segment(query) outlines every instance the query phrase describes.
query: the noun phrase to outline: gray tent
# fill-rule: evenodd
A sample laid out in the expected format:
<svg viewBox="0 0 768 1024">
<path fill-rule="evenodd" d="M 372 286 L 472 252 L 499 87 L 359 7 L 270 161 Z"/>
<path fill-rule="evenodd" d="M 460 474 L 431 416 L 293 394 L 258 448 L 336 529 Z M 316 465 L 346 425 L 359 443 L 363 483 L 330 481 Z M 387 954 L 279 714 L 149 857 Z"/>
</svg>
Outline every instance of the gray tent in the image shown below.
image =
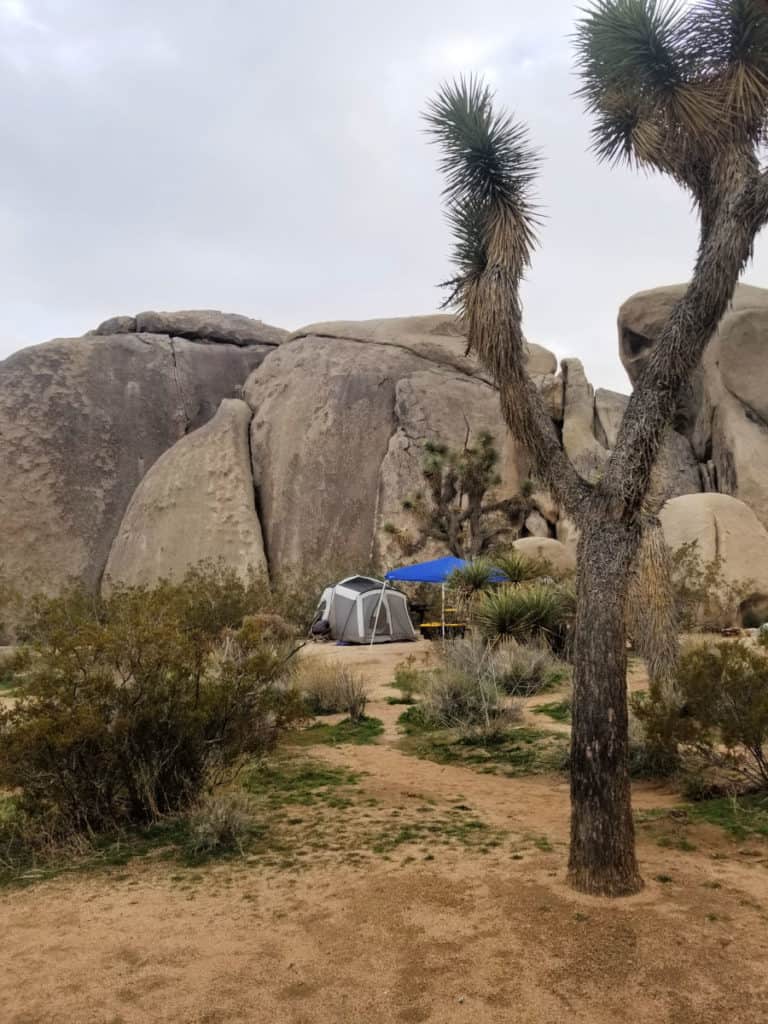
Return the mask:
<svg viewBox="0 0 768 1024">
<path fill-rule="evenodd" d="M 353 576 L 325 589 L 321 597 L 315 617 L 313 628 L 313 633 L 321 633 L 340 642 L 359 644 L 414 640 L 416 635 L 409 615 L 407 601 L 404 595 L 388 586 L 385 582 L 362 576 Z M 326 630 L 314 628 L 319 624 L 326 624 Z"/>
</svg>

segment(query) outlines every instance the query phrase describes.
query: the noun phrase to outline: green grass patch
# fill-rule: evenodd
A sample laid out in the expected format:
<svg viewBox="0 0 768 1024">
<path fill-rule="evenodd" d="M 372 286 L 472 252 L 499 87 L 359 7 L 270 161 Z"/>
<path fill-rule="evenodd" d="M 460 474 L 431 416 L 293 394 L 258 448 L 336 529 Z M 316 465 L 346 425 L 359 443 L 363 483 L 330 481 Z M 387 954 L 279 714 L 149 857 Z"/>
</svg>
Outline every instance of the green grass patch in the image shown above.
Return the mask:
<svg viewBox="0 0 768 1024">
<path fill-rule="evenodd" d="M 289 805 L 313 806 L 319 803 L 337 806 L 341 803 L 349 806 L 349 789 L 357 785 L 361 776 L 344 768 L 335 767 L 307 759 L 290 760 L 283 758 L 266 761 L 249 771 L 243 781 L 244 788 L 259 800 L 271 812 Z"/>
<path fill-rule="evenodd" d="M 194 816 L 179 815 L 167 818 L 152 826 L 127 833 L 99 836 L 92 842 L 48 855 L 44 860 L 20 860 L 0 874 L 0 883 L 26 885 L 62 874 L 107 871 L 115 883 L 135 881 L 135 874 L 126 870 L 129 864 L 153 863 L 166 865 L 168 880 L 188 888 L 208 877 L 201 872 L 210 862 L 227 863 L 230 871 L 301 871 L 319 863 L 365 866 L 376 858 L 399 858 L 404 866 L 415 860 L 433 860 L 440 850 L 462 848 L 482 856 L 505 844 L 507 832 L 487 825 L 468 804 L 457 802 L 438 804 L 418 793 L 393 808 L 376 800 L 360 787 L 361 774 L 313 760 L 292 748 L 250 767 L 239 780 L 248 795 L 246 819 L 241 825 L 236 845 L 195 855 Z M 14 816 L 15 801 L 0 799 L 0 859 L 4 854 L 3 838 Z M 218 884 L 230 884 L 234 876 L 217 874 Z"/>
<path fill-rule="evenodd" d="M 355 723 L 349 717 L 334 725 L 323 723 L 316 723 L 300 731 L 292 733 L 285 742 L 293 746 L 335 745 L 346 744 L 362 745 L 372 743 L 384 732 L 383 722 L 376 718 L 365 716 Z"/>
<path fill-rule="evenodd" d="M 463 735 L 454 730 L 438 729 L 424 723 L 418 707 L 410 709 L 400 716 L 399 724 L 404 735 L 399 744 L 402 751 L 443 764 L 458 764 L 483 772 L 504 774 L 511 777 L 557 771 L 563 768 L 568 752 L 568 739 L 561 734 L 545 730 L 520 726 L 486 738 L 474 734 Z"/>
<path fill-rule="evenodd" d="M 445 845 L 456 844 L 466 848 L 487 849 L 498 847 L 502 842 L 504 834 L 501 830 L 495 830 L 479 819 L 459 808 L 452 808 L 447 811 L 421 820 L 400 824 L 395 828 L 387 828 L 374 838 L 371 849 L 378 854 L 387 854 L 404 845 L 437 843 Z"/>
<path fill-rule="evenodd" d="M 768 837 L 768 796 L 763 794 L 738 798 L 721 798 L 703 801 L 687 806 L 686 811 L 691 819 L 719 826 L 737 839 L 742 840 L 752 836 Z"/>
<path fill-rule="evenodd" d="M 0 693 L 6 696 L 10 694 L 17 688 L 18 684 L 15 674 L 0 664 Z"/>
<path fill-rule="evenodd" d="M 571 706 L 569 702 L 562 701 L 542 704 L 530 709 L 533 713 L 539 715 L 544 715 L 558 722 L 571 722 Z"/>
</svg>

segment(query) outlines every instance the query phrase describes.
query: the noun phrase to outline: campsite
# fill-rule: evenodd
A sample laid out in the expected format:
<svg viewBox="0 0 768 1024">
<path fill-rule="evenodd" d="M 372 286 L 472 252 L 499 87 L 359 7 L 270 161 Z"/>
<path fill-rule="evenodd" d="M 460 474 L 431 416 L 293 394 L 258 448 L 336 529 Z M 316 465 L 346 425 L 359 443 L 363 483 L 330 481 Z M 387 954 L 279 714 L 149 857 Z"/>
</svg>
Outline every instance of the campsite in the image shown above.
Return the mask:
<svg viewBox="0 0 768 1024">
<path fill-rule="evenodd" d="M 272 863 L 263 852 L 190 867 L 160 851 L 35 882 L 1 896 L 6 954 L 0 987 L 8 1021 L 57 1019 L 86 1021 L 154 1019 L 160 1006 L 165 1019 L 184 1021 L 284 1020 L 293 1022 L 386 1021 L 554 1021 L 561 1013 L 590 1024 L 684 1020 L 714 1022 L 730 1014 L 749 1021 L 763 1019 L 764 950 L 762 941 L 768 912 L 766 836 L 750 831 L 737 835 L 681 813 L 681 794 L 661 782 L 636 782 L 634 789 L 640 855 L 648 881 L 643 893 L 617 905 L 576 894 L 563 883 L 567 844 L 567 779 L 561 775 L 506 776 L 422 759 L 399 751 L 397 722 L 403 706 L 389 704 L 396 665 L 412 656 L 417 667 L 428 666 L 435 647 L 427 641 L 370 646 L 311 645 L 308 659 L 342 660 L 365 676 L 369 690 L 367 713 L 385 723 L 375 743 L 304 746 L 296 754 L 313 765 L 309 794 L 299 792 L 287 808 L 292 825 Z M 633 689 L 647 685 L 638 669 L 630 677 Z"/>
<path fill-rule="evenodd" d="M 768 1024 L 768 233 L 768 3 L 764 0 L 477 0 L 476 4 L 166 0 L 0 0 L 3 160 L 0 176 L 0 484 L 0 1024 Z"/>
</svg>

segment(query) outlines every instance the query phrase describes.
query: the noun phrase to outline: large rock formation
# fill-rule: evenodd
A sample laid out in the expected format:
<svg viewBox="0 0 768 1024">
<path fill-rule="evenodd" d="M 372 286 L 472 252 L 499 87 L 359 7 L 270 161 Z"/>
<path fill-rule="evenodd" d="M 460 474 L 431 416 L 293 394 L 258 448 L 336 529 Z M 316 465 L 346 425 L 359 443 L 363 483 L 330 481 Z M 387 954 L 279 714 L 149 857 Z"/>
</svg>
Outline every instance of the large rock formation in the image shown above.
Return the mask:
<svg viewBox="0 0 768 1024">
<path fill-rule="evenodd" d="M 484 429 L 493 434 L 501 451 L 502 494 L 515 494 L 528 471 L 527 457 L 508 436 L 500 416 L 497 394 L 465 351 L 465 343 L 452 317 L 436 316 L 355 323 L 319 324 L 298 331 L 249 378 L 243 395 L 255 411 L 251 434 L 254 474 L 270 563 L 277 569 L 306 559 L 329 561 L 339 551 L 364 563 L 378 556 L 393 562 L 398 557 L 382 527 L 388 522 L 407 528 L 408 520 L 402 516 L 401 499 L 424 484 L 420 469 L 424 441 L 435 438 L 457 448 Z M 555 356 L 538 346 L 529 346 L 529 363 L 541 378 L 554 378 Z"/>
<path fill-rule="evenodd" d="M 135 491 L 111 549 L 105 572 L 106 583 L 151 584 L 162 578 L 180 578 L 190 566 L 203 561 L 219 562 L 247 578 L 251 570 L 265 571 L 266 563 L 261 529 L 255 505 L 248 435 L 252 413 L 245 401 L 224 398 L 214 419 L 177 442 L 156 461 Z"/>
<path fill-rule="evenodd" d="M 677 429 L 689 440 L 700 467 L 702 489 L 732 494 L 751 506 L 764 525 L 768 525 L 768 349 L 768 290 L 741 285 L 736 290 L 733 302 L 705 353 L 700 369 L 695 373 L 677 413 Z M 620 350 L 622 361 L 634 384 L 659 338 L 662 327 L 674 304 L 683 294 L 685 285 L 675 285 L 636 294 L 624 303 L 619 314 Z"/>
<path fill-rule="evenodd" d="M 17 352 L 0 364 L 0 520 L 2 527 L 0 565 L 24 594 L 40 589 L 55 591 L 70 579 L 78 579 L 93 587 L 98 586 L 112 542 L 136 487 L 159 456 L 183 436 L 209 420 L 223 398 L 238 394 L 246 377 L 286 334 L 252 320 L 252 340 L 230 343 L 219 336 L 212 345 L 177 338 L 172 315 L 164 314 L 168 334 L 132 332 L 133 318 L 122 318 L 112 329 L 118 333 L 97 333 L 74 339 L 60 339 Z M 236 317 L 236 330 L 241 333 L 243 317 Z M 188 328 L 187 313 L 181 327 Z"/>
<path fill-rule="evenodd" d="M 406 530 L 413 525 L 401 507 L 402 499 L 422 486 L 423 442 L 435 438 L 456 449 L 486 430 L 494 436 L 501 455 L 499 496 L 515 495 L 531 472 L 526 454 L 509 436 L 500 416 L 498 396 L 486 374 L 470 355 L 456 319 L 446 316 L 315 324 L 291 334 L 244 317 L 205 310 L 114 317 L 83 338 L 59 340 L 19 352 L 0 365 L 0 513 L 3 525 L 0 565 L 26 593 L 42 587 L 53 591 L 71 577 L 97 587 L 109 556 L 108 573 L 123 582 L 143 582 L 180 572 L 204 557 L 221 558 L 238 568 L 267 563 L 273 570 L 304 562 L 395 563 L 403 558 L 385 524 Z M 768 390 L 760 340 L 768 329 L 768 292 L 742 287 L 681 407 L 654 474 L 654 498 L 669 517 L 676 496 L 717 489 L 740 496 L 768 523 Z M 596 479 L 616 442 L 628 399 L 614 392 L 592 389 L 579 360 L 565 359 L 560 373 L 553 353 L 529 344 L 527 364 L 571 461 L 587 479 Z M 681 287 L 636 295 L 621 308 L 621 354 L 631 378 L 637 379 Z M 548 494 L 537 491 L 520 549 L 548 546 L 564 565 L 573 566 L 578 533 Z M 428 546 L 423 556 L 442 553 Z"/>
<path fill-rule="evenodd" d="M 692 542 L 697 545 L 697 553 L 704 563 L 719 561 L 723 578 L 741 595 L 747 605 L 764 605 L 768 599 L 768 533 L 751 508 L 741 501 L 728 495 L 716 493 L 700 493 L 681 496 L 669 501 L 661 511 L 660 517 L 666 542 L 674 550 Z"/>
</svg>

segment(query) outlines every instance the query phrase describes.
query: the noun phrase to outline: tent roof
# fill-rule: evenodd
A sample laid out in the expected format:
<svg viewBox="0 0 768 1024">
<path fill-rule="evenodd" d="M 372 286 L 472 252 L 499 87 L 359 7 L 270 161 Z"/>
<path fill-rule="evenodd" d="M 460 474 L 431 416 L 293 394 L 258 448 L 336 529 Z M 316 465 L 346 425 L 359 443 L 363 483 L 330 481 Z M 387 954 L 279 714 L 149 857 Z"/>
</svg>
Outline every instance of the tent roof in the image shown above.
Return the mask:
<svg viewBox="0 0 768 1024">
<path fill-rule="evenodd" d="M 369 577 L 359 576 L 355 576 L 344 579 L 338 582 L 334 587 L 342 587 L 348 590 L 361 594 L 374 590 L 379 590 L 383 587 L 383 582 Z"/>
<path fill-rule="evenodd" d="M 440 583 L 446 582 L 453 572 L 464 567 L 468 564 L 465 560 L 450 556 L 409 566 L 405 566 L 392 570 L 386 574 L 386 580 L 397 580 L 405 582 Z"/>
</svg>

